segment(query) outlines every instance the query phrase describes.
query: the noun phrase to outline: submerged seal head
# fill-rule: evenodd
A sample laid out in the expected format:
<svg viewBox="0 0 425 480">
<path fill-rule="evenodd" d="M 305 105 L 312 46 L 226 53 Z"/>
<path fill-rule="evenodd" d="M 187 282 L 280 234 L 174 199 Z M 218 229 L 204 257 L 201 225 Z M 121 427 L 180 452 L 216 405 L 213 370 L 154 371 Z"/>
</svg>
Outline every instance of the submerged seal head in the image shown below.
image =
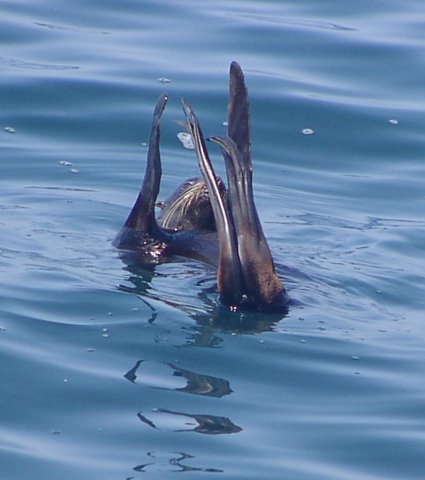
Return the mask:
<svg viewBox="0 0 425 480">
<path fill-rule="evenodd" d="M 162 212 L 157 220 L 155 216 L 155 207 L 162 173 L 159 146 L 160 133 L 159 124 L 167 99 L 165 93 L 159 97 L 154 113 L 145 175 L 142 187 L 134 205 L 123 227 L 114 240 L 115 247 L 135 251 L 139 262 L 146 263 L 164 261 L 171 256 L 176 255 L 205 260 L 217 266 L 217 281 L 220 301 L 234 311 L 240 307 L 265 311 L 285 310 L 288 299 L 285 289 L 276 273 L 271 252 L 261 226 L 253 196 L 248 94 L 242 70 L 237 63 L 233 61 L 230 70 L 228 117 L 228 131 L 226 137 L 210 137 L 211 141 L 220 147 L 225 161 L 228 189 L 226 194 L 222 181 L 216 176 L 210 160 L 200 125 L 194 112 L 187 101 L 183 99 L 183 108 L 187 118 L 203 179 L 189 179 L 162 205 Z"/>
</svg>

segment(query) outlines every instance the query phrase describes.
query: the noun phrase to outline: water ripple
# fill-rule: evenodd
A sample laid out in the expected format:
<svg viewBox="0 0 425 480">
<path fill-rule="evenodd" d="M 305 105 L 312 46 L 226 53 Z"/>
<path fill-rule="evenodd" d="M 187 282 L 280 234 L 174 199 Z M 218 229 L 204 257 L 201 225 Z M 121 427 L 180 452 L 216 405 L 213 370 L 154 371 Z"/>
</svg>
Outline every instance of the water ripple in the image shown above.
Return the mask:
<svg viewBox="0 0 425 480">
<path fill-rule="evenodd" d="M 77 70 L 81 67 L 74 65 L 69 65 L 49 64 L 37 63 L 14 58 L 0 57 L 0 64 L 1 64 L 15 68 L 18 68 L 34 70 Z"/>
</svg>

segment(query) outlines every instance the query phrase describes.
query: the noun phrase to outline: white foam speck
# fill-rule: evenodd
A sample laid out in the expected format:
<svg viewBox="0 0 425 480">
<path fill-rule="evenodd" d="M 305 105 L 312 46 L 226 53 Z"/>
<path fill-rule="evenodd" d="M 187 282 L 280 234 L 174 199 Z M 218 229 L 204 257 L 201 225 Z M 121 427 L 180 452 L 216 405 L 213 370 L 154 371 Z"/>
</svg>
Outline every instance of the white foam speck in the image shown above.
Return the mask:
<svg viewBox="0 0 425 480">
<path fill-rule="evenodd" d="M 184 148 L 189 149 L 194 149 L 194 146 L 192 138 L 190 134 L 186 132 L 179 132 L 177 135 L 178 138 L 182 144 Z"/>
<path fill-rule="evenodd" d="M 313 129 L 309 128 L 304 128 L 302 131 L 303 134 L 306 135 L 313 135 L 315 133 Z"/>
</svg>

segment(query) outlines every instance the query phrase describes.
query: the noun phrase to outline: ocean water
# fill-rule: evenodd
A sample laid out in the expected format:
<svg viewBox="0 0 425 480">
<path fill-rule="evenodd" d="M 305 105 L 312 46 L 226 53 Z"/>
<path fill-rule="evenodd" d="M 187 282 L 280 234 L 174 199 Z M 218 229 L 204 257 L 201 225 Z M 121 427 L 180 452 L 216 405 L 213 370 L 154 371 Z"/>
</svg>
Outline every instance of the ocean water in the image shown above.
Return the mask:
<svg viewBox="0 0 425 480">
<path fill-rule="evenodd" d="M 382 480 L 425 478 L 425 260 L 425 109 L 424 90 L 425 4 L 419 0 L 342 2 L 336 0 L 258 1 L 99 1 L 3 0 L 0 5 L 0 137 L 1 159 L 0 194 L 0 478 L 7 480 L 171 479 Z M 227 103 L 228 67 L 236 59 L 244 69 L 251 99 L 255 198 L 264 229 L 292 302 L 286 317 L 225 312 L 217 303 L 214 270 L 197 262 L 180 259 L 149 271 L 126 266 L 110 243 L 135 199 L 143 175 L 152 111 L 158 95 L 166 89 L 170 98 L 162 123 L 161 149 L 163 162 L 162 199 L 185 179 L 198 174 L 195 155 L 180 144 L 181 96 L 189 97 L 207 135 L 224 133 Z M 219 173 L 224 174 L 221 154 L 211 146 L 211 157 Z"/>
</svg>

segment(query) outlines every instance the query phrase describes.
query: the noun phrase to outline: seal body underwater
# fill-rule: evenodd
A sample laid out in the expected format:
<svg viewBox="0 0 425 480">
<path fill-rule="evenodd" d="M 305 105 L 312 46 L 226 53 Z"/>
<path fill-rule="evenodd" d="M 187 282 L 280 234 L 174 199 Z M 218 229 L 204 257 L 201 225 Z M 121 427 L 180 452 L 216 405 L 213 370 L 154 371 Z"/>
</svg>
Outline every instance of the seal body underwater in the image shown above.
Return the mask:
<svg viewBox="0 0 425 480">
<path fill-rule="evenodd" d="M 163 94 L 158 98 L 153 117 L 144 180 L 136 201 L 124 225 L 114 240 L 114 245 L 120 249 L 134 251 L 137 263 L 148 264 L 163 262 L 176 255 L 202 260 L 217 267 L 217 282 L 220 302 L 234 310 L 242 308 L 264 311 L 275 311 L 286 308 L 288 299 L 285 288 L 276 273 L 272 255 L 260 223 L 253 196 L 249 106 L 248 94 L 242 69 L 236 62 L 232 62 L 230 69 L 227 137 L 214 136 L 209 139 L 220 147 L 225 163 L 227 179 L 227 190 L 222 181 L 215 173 L 209 157 L 204 137 L 198 119 L 187 100 L 182 99 L 183 107 L 194 144 L 202 177 L 186 180 L 166 202 L 157 202 L 162 172 L 159 147 L 160 135 L 160 119 L 167 101 L 167 95 Z M 159 216 L 155 217 L 155 206 L 159 206 L 162 210 Z"/>
</svg>

